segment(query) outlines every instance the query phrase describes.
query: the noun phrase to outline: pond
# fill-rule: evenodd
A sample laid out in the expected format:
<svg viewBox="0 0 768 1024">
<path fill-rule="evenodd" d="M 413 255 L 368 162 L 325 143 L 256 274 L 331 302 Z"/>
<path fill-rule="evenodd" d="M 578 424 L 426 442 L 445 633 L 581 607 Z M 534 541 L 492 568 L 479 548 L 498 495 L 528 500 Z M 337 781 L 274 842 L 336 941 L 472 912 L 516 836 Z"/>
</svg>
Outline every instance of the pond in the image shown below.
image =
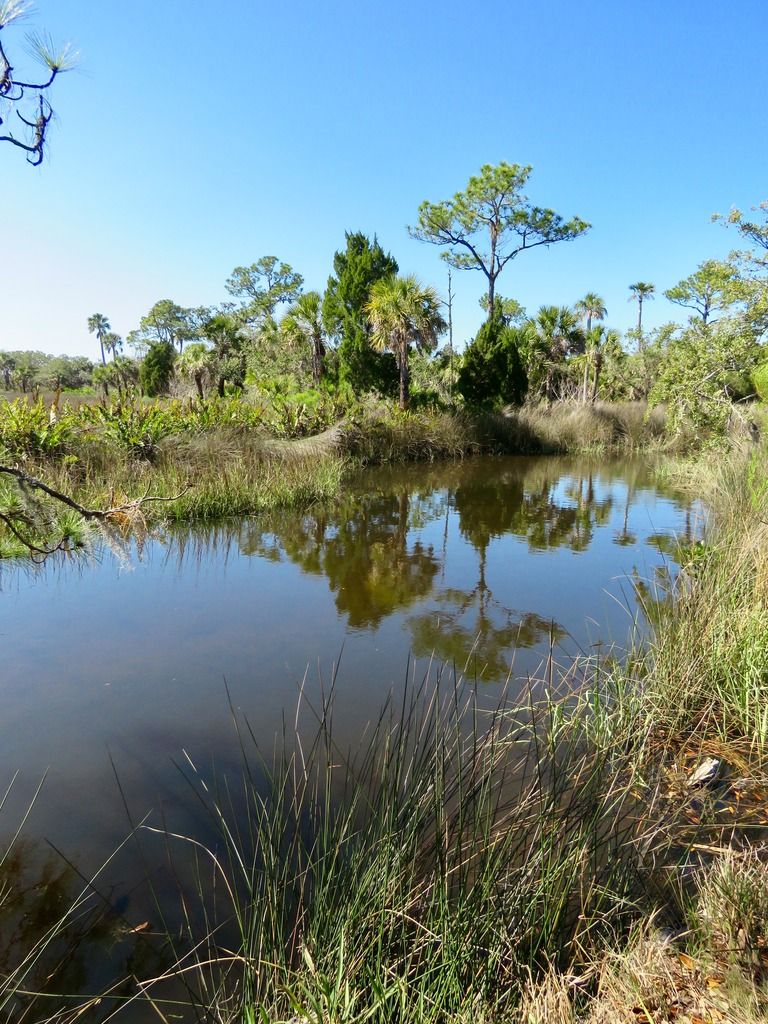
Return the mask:
<svg viewBox="0 0 768 1024">
<path fill-rule="evenodd" d="M 337 743 L 354 744 L 390 692 L 429 671 L 430 661 L 491 695 L 549 671 L 550 660 L 566 667 L 576 654 L 603 655 L 644 627 L 635 591 L 673 569 L 676 539 L 691 542 L 701 529 L 698 503 L 654 486 L 652 472 L 641 462 L 519 457 L 368 470 L 352 481 L 334 506 L 188 529 L 169 529 L 121 554 L 103 546 L 86 562 L 51 561 L 39 568 L 1 567 L 1 630 L 5 645 L 0 785 L 19 773 L 0 815 L 4 840 L 13 834 L 43 775 L 47 776 L 26 824 L 26 867 L 46 862 L 44 842 L 55 845 L 86 877 L 92 874 L 144 816 L 189 835 L 205 833 L 205 818 L 177 767 L 187 752 L 196 763 L 227 773 L 239 769 L 231 712 L 245 716 L 257 740 L 270 750 L 284 723 L 290 732 L 300 688 L 308 705 L 335 686 Z M 146 863 L 127 848 L 105 869 L 99 884 L 106 899 L 134 924 L 153 917 L 146 890 L 136 885 L 147 870 L 164 886 L 162 842 Z"/>
</svg>

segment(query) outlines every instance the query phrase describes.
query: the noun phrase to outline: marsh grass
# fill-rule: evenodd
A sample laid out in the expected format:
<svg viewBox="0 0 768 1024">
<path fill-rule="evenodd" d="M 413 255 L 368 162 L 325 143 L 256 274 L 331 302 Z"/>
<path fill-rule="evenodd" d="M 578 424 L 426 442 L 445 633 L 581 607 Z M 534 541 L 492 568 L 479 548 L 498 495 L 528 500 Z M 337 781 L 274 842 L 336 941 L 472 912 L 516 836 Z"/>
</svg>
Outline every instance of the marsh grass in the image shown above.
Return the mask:
<svg viewBox="0 0 768 1024">
<path fill-rule="evenodd" d="M 300 727 L 269 761 L 254 747 L 246 723 L 238 729 L 244 771 L 236 794 L 224 779 L 205 778 L 189 759 L 186 773 L 219 833 L 218 845 L 204 853 L 213 871 L 200 876 L 200 899 L 213 890 L 225 894 L 230 922 L 236 922 L 236 958 L 225 952 L 223 927 L 211 928 L 209 945 L 192 936 L 193 957 L 180 957 L 178 971 L 194 972 L 198 963 L 210 998 L 210 964 L 219 964 L 215 1001 L 222 1020 L 237 1019 L 245 1007 L 254 1020 L 364 1021 L 438 1021 L 482 1011 L 497 1015 L 516 1005 L 524 976 L 555 960 L 566 970 L 637 913 L 639 860 L 636 841 L 643 827 L 634 813 L 621 745 L 605 740 L 599 749 L 590 740 L 594 704 L 527 701 L 519 705 L 484 706 L 476 691 L 438 677 L 389 700 L 358 750 L 340 750 L 334 739 L 332 697 L 315 712 L 315 729 L 306 740 Z M 176 837 L 181 849 L 193 843 L 192 837 Z"/>
<path fill-rule="evenodd" d="M 638 402 L 585 404 L 563 402 L 552 405 L 526 406 L 520 409 L 509 408 L 505 413 L 506 425 L 501 425 L 501 436 L 511 450 L 539 452 L 633 451 L 661 448 L 664 436 L 665 415 L 661 409 L 649 410 L 646 404 Z"/>
<path fill-rule="evenodd" d="M 664 441 L 665 416 L 662 409 L 649 410 L 645 403 L 587 404 L 565 402 L 548 405 L 509 407 L 500 413 L 472 413 L 465 411 L 415 411 L 402 413 L 385 404 L 368 401 L 353 418 L 345 439 L 346 449 L 365 463 L 410 461 L 465 457 L 482 453 L 525 454 L 601 451 L 626 452 L 662 448 Z"/>
</svg>

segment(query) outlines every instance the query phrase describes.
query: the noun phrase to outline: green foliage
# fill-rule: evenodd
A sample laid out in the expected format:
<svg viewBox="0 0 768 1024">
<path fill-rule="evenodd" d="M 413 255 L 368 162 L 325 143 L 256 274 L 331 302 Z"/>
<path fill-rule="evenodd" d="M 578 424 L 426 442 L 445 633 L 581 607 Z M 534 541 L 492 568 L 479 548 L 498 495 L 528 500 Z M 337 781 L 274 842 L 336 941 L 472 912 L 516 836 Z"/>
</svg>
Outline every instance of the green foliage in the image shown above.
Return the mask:
<svg viewBox="0 0 768 1024">
<path fill-rule="evenodd" d="M 93 365 L 89 359 L 82 357 L 57 356 L 49 359 L 37 370 L 36 379 L 45 387 L 55 390 L 76 390 L 86 387 L 90 384 L 93 370 Z"/>
<path fill-rule="evenodd" d="M 266 404 L 253 404 L 238 397 L 207 398 L 204 403 L 197 403 L 185 405 L 175 401 L 168 409 L 179 422 L 179 430 L 187 430 L 195 434 L 210 432 L 222 427 L 233 427 L 254 430 L 263 425 Z"/>
<path fill-rule="evenodd" d="M 319 292 L 311 291 L 302 295 L 292 304 L 280 324 L 281 333 L 288 344 L 300 349 L 306 349 L 310 354 L 313 384 L 320 386 L 326 371 L 325 363 L 326 343 L 322 313 L 322 297 Z"/>
<path fill-rule="evenodd" d="M 574 308 L 577 313 L 585 319 L 587 332 L 592 329 L 592 320 L 603 321 L 607 314 L 607 310 L 603 299 L 596 292 L 588 292 L 583 298 L 577 301 Z"/>
<path fill-rule="evenodd" d="M 424 352 L 414 352 L 410 357 L 411 373 L 411 390 L 412 406 L 433 405 L 446 406 L 452 404 L 457 384 L 461 357 L 454 352 L 448 344 L 434 354 Z"/>
<path fill-rule="evenodd" d="M 329 278 L 323 302 L 322 310 L 326 331 L 338 343 L 339 379 L 357 394 L 374 390 L 383 395 L 394 395 L 398 377 L 396 364 L 393 355 L 375 352 L 369 344 L 369 330 L 365 310 L 370 298 L 370 292 L 374 282 L 398 273 L 398 264 L 391 254 L 385 253 L 374 235 L 373 243 L 363 232 L 345 232 L 346 248 L 333 256 L 334 275 Z"/>
<path fill-rule="evenodd" d="M 101 390 L 105 398 L 109 397 L 111 387 L 116 389 L 119 395 L 125 395 L 133 389 L 139 382 L 140 366 L 135 360 L 116 355 L 111 363 L 96 366 L 92 373 L 92 384 Z"/>
<path fill-rule="evenodd" d="M 140 366 L 139 378 L 142 389 L 148 397 L 155 397 L 167 393 L 173 372 L 175 353 L 173 346 L 169 341 L 159 341 L 151 344 Z"/>
<path fill-rule="evenodd" d="M 408 407 L 410 396 L 410 370 L 409 359 L 412 344 L 420 351 L 430 351 L 435 347 L 438 335 L 446 329 L 446 324 L 440 311 L 440 301 L 435 290 L 428 286 L 421 285 L 413 274 L 401 277 L 395 275 L 376 281 L 371 288 L 369 301 L 366 308 L 370 324 L 370 341 L 373 348 L 379 351 L 390 350 L 395 355 L 400 377 L 400 408 L 404 411 Z"/>
<path fill-rule="evenodd" d="M 25 460 L 30 458 L 59 456 L 67 453 L 74 435 L 74 418 L 67 409 L 60 413 L 55 407 L 49 408 L 41 397 L 34 402 L 21 398 L 3 406 L 0 416 L 0 444 L 13 460 Z"/>
<path fill-rule="evenodd" d="M 501 313 L 496 313 L 492 319 L 485 322 L 465 352 L 458 375 L 457 388 L 467 405 L 479 408 L 496 408 L 506 404 L 521 405 L 527 390 L 527 378 L 519 352 L 519 346 L 524 329 L 505 326 Z"/>
<path fill-rule="evenodd" d="M 207 373 L 215 382 L 217 391 L 220 397 L 224 396 L 227 386 L 239 390 L 244 387 L 246 375 L 246 348 L 247 340 L 239 320 L 234 314 L 220 312 L 206 319 L 201 329 L 201 335 L 213 345 L 213 357 L 205 359 Z M 196 385 L 200 394 L 202 382 L 198 384 L 196 379 Z"/>
<path fill-rule="evenodd" d="M 503 162 L 495 166 L 483 164 L 479 174 L 470 178 L 465 191 L 456 193 L 452 199 L 437 203 L 423 202 L 419 208 L 418 224 L 408 230 L 415 238 L 445 247 L 444 259 L 455 268 L 483 271 L 488 283 L 488 308 L 489 320 L 493 313 L 496 280 L 506 265 L 520 253 L 534 247 L 576 238 L 588 230 L 589 224 L 576 216 L 567 222 L 552 210 L 532 205 L 523 191 L 532 171 L 531 167 Z"/>
<path fill-rule="evenodd" d="M 764 402 L 768 402 L 768 361 L 761 363 L 753 369 L 751 377 L 754 389 L 759 398 Z"/>
<path fill-rule="evenodd" d="M 741 236 L 760 248 L 768 251 L 768 200 L 751 209 L 752 211 L 762 217 L 762 223 L 758 220 L 749 220 L 738 208 L 733 208 L 725 218 L 718 214 L 714 215 L 713 220 L 725 219 L 729 225 L 735 225 Z"/>
<path fill-rule="evenodd" d="M 298 341 L 290 332 L 284 331 L 279 323 L 271 317 L 266 317 L 252 332 L 252 336 L 244 351 L 246 368 L 245 383 L 265 392 L 278 392 L 286 394 L 297 391 L 303 391 L 312 386 L 311 350 L 302 340 Z"/>
<path fill-rule="evenodd" d="M 53 356 L 38 351 L 16 350 L 0 352 L 0 383 L 7 390 L 16 390 L 28 392 L 37 387 L 41 387 L 52 390 L 78 390 L 88 386 L 91 382 L 93 364 L 86 357 Z"/>
<path fill-rule="evenodd" d="M 208 317 L 208 311 L 202 307 L 194 308 L 184 308 L 168 298 L 156 302 L 149 312 L 141 320 L 138 330 L 130 333 L 128 343 L 139 348 L 145 345 L 151 347 L 160 343 L 169 345 L 172 349 L 177 346 L 180 354 L 183 350 L 184 344 L 199 338 L 201 325 Z"/>
<path fill-rule="evenodd" d="M 750 332 L 744 331 L 738 321 L 722 320 L 717 325 L 693 324 L 675 340 L 671 341 L 660 363 L 658 375 L 649 394 L 649 404 L 665 403 L 668 407 L 668 430 L 678 434 L 687 425 L 717 434 L 725 431 L 731 416 L 731 398 L 728 387 L 733 375 L 750 370 L 760 357 L 760 350 Z"/>
<path fill-rule="evenodd" d="M 681 306 L 693 310 L 706 324 L 712 315 L 742 300 L 744 296 L 744 290 L 738 269 L 730 262 L 715 260 L 707 260 L 700 265 L 695 272 L 663 293 L 668 300 Z"/>
<path fill-rule="evenodd" d="M 193 382 L 201 402 L 205 397 L 205 391 L 216 375 L 216 354 L 202 342 L 194 342 L 187 346 L 175 365 L 175 371 L 176 375 Z"/>
<path fill-rule="evenodd" d="M 497 294 L 494 298 L 494 310 L 499 312 L 504 323 L 519 326 L 525 322 L 526 318 L 526 311 L 522 304 L 513 298 L 503 297 Z M 487 316 L 489 309 L 489 302 L 487 293 L 484 293 L 479 300 L 479 304 Z"/>
<path fill-rule="evenodd" d="M 527 374 L 530 394 L 551 401 L 563 396 L 561 386 L 566 379 L 565 367 L 568 357 L 584 353 L 585 347 L 585 336 L 576 313 L 567 306 L 541 306 L 520 337 L 519 345 Z"/>
<path fill-rule="evenodd" d="M 156 455 L 160 441 L 170 434 L 184 428 L 187 424 L 172 412 L 168 412 L 155 405 L 147 406 L 136 404 L 101 405 L 93 408 L 94 421 L 102 426 L 102 436 L 120 450 L 131 456 L 152 461 Z"/>
<path fill-rule="evenodd" d="M 292 439 L 309 436 L 320 433 L 337 423 L 346 410 L 346 405 L 342 400 L 327 392 L 311 390 L 304 392 L 294 392 L 289 395 L 285 395 L 275 392 L 271 394 L 264 415 L 264 423 L 275 436 Z"/>
<path fill-rule="evenodd" d="M 242 304 L 237 316 L 244 322 L 252 324 L 273 316 L 278 305 L 295 301 L 301 292 L 304 278 L 288 264 L 277 260 L 275 256 L 264 256 L 250 266 L 237 266 L 226 283 L 227 292 L 240 299 Z"/>
</svg>

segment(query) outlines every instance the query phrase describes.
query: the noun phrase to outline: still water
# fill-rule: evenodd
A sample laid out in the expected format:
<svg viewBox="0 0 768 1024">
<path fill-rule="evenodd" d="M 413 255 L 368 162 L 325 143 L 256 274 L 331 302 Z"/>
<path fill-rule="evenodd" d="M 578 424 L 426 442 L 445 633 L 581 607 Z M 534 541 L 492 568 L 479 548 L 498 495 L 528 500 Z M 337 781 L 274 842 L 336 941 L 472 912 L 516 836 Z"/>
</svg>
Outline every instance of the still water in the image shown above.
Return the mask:
<svg viewBox="0 0 768 1024">
<path fill-rule="evenodd" d="M 548 655 L 564 666 L 577 653 L 593 654 L 626 644 L 633 626 L 643 629 L 633 584 L 649 583 L 674 566 L 675 540 L 692 540 L 701 526 L 697 504 L 653 486 L 651 472 L 639 462 L 509 458 L 369 471 L 353 481 L 334 506 L 163 533 L 121 556 L 104 546 L 89 562 L 50 562 L 37 570 L 4 564 L 0 570 L 0 633 L 3 639 L 0 786 L 19 773 L 0 817 L 3 839 L 12 833 L 44 774 L 46 779 L 23 831 L 32 850 L 50 841 L 88 876 L 130 831 L 128 814 L 197 835 L 206 824 L 176 765 L 187 750 L 196 763 L 235 773 L 239 761 L 228 700 L 248 721 L 258 741 L 271 748 L 284 716 L 291 728 L 300 686 L 311 701 L 335 678 L 337 740 L 353 744 L 391 690 L 426 672 L 431 658 L 492 695 L 509 679 L 512 689 L 546 670 Z M 136 858 L 126 851 L 104 872 L 103 890 L 129 921 L 147 917 Z"/>
</svg>

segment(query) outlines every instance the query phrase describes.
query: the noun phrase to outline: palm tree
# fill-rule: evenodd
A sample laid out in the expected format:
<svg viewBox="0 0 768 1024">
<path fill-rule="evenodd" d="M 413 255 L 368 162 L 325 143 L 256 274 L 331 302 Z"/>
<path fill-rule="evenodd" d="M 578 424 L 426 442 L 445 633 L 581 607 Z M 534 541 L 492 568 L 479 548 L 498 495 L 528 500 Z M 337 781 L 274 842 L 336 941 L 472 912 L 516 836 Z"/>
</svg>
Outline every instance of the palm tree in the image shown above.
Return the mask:
<svg viewBox="0 0 768 1024">
<path fill-rule="evenodd" d="M 630 301 L 638 301 L 638 324 L 637 328 L 639 341 L 642 339 L 642 308 L 644 300 L 650 300 L 654 297 L 655 289 L 655 285 L 645 282 L 637 282 L 628 286 L 631 292 Z"/>
<path fill-rule="evenodd" d="M 103 352 L 110 352 L 114 361 L 117 357 L 123 346 L 123 340 L 121 336 L 114 332 L 108 330 L 101 339 L 102 349 Z"/>
<path fill-rule="evenodd" d="M 603 299 L 595 293 L 589 292 L 575 304 L 575 311 L 585 319 L 587 337 L 592 333 L 592 320 L 602 321 L 608 313 Z M 587 402 L 587 395 L 589 360 L 585 360 L 582 397 L 583 403 Z"/>
<path fill-rule="evenodd" d="M 195 385 L 199 397 L 202 403 L 205 397 L 204 382 L 214 373 L 215 353 L 202 342 L 188 344 L 184 352 L 179 358 L 177 364 L 177 371 L 183 375 L 191 378 Z"/>
<path fill-rule="evenodd" d="M 119 395 L 127 395 L 139 382 L 139 365 L 136 360 L 115 354 L 112 363 L 109 367 L 112 382 L 117 387 Z"/>
<path fill-rule="evenodd" d="M 533 322 L 536 335 L 536 348 L 545 366 L 544 390 L 546 401 L 552 401 L 555 396 L 555 381 L 560 367 L 570 355 L 583 353 L 585 345 L 584 333 L 575 312 L 570 307 L 541 306 Z"/>
<path fill-rule="evenodd" d="M 89 317 L 87 323 L 89 333 L 95 333 L 101 348 L 102 365 L 106 365 L 106 359 L 103 341 L 106 334 L 111 331 L 111 327 L 108 317 L 99 313 L 95 313 Z"/>
<path fill-rule="evenodd" d="M 613 356 L 621 351 L 620 337 L 619 332 L 613 329 L 607 329 L 601 325 L 593 328 L 586 334 L 586 341 L 587 367 L 592 363 L 594 369 L 592 390 L 590 400 L 593 405 L 598 395 L 600 375 L 606 358 Z M 586 387 L 586 373 L 585 375 L 585 389 Z"/>
<path fill-rule="evenodd" d="M 311 291 L 301 295 L 290 307 L 280 323 L 281 330 L 290 341 L 309 344 L 311 348 L 312 370 L 313 383 L 317 388 L 321 383 L 324 371 L 324 360 L 326 350 L 322 317 L 322 298 L 319 292 Z"/>
<path fill-rule="evenodd" d="M 436 291 L 430 286 L 421 285 L 414 275 L 385 277 L 374 283 L 370 291 L 366 311 L 371 329 L 370 340 L 372 347 L 380 351 L 388 349 L 394 353 L 400 374 L 400 410 L 408 409 L 410 376 L 409 367 L 409 355 L 411 343 L 421 350 L 431 350 L 435 346 L 438 336 L 446 330 L 446 323 L 440 311 L 441 303 Z"/>
</svg>

